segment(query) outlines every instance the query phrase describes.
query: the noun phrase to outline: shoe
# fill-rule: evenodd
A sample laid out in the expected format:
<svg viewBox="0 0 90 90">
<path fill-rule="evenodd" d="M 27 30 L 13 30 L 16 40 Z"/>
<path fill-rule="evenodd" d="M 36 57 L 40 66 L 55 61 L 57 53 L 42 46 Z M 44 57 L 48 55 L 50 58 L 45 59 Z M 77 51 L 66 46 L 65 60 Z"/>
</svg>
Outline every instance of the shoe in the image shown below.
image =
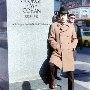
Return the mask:
<svg viewBox="0 0 90 90">
<path fill-rule="evenodd" d="M 58 80 L 61 80 L 61 78 L 59 77 L 54 77 Z"/>
<path fill-rule="evenodd" d="M 49 88 L 52 89 L 56 88 L 55 87 L 55 83 L 54 80 L 50 82 L 52 83 L 49 84 Z"/>
</svg>

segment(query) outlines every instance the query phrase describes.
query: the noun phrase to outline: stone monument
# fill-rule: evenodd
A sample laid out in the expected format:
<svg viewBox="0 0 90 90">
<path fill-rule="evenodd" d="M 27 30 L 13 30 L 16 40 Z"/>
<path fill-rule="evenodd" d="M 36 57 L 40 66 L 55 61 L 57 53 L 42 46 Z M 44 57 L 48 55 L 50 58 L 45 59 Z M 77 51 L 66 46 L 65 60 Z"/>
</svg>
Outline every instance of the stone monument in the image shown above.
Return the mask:
<svg viewBox="0 0 90 90">
<path fill-rule="evenodd" d="M 9 83 L 23 82 L 24 81 L 40 79 L 39 71 L 43 63 L 47 57 L 47 41 L 50 24 L 52 23 L 52 18 L 54 14 L 54 1 L 52 0 L 16 0 L 7 0 L 7 24 L 8 42 L 8 63 L 9 79 Z M 16 90 L 18 90 L 17 88 Z"/>
</svg>

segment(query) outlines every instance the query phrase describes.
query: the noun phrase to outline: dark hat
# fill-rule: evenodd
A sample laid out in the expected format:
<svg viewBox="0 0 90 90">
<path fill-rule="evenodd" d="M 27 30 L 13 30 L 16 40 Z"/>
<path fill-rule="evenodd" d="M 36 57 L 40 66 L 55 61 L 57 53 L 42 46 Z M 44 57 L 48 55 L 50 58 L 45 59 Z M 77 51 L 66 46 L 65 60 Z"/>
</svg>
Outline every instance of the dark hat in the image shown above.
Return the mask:
<svg viewBox="0 0 90 90">
<path fill-rule="evenodd" d="M 68 10 L 64 7 L 60 7 L 59 14 L 69 14 Z"/>
</svg>

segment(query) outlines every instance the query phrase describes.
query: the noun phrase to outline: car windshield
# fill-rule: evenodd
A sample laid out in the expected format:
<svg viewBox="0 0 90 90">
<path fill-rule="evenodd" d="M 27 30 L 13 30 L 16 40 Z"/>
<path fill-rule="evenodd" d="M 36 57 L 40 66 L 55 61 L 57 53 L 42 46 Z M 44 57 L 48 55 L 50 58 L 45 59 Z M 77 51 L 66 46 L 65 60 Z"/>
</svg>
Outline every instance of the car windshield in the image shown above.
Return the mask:
<svg viewBox="0 0 90 90">
<path fill-rule="evenodd" d="M 83 32 L 83 36 L 90 36 L 90 32 Z"/>
</svg>

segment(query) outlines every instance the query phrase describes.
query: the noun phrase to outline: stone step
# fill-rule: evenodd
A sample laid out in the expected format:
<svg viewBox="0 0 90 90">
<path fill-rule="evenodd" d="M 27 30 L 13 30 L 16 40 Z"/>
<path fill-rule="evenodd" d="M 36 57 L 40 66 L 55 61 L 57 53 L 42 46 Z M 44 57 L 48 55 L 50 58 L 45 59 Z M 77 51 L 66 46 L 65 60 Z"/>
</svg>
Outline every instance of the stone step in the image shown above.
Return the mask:
<svg viewBox="0 0 90 90">
<path fill-rule="evenodd" d="M 22 82 L 11 84 L 10 85 L 10 89 L 8 90 L 50 90 L 48 86 L 49 85 L 45 85 L 42 80 L 39 79 L 39 80 L 25 81 L 21 83 Z M 60 81 L 55 81 L 56 83 L 55 89 L 52 90 L 68 90 L 67 87 L 68 87 L 67 84 L 68 86 L 67 79 L 67 78 L 60 77 L 63 79 Z M 87 87 L 81 85 L 75 81 L 75 90 L 90 90 L 89 88 L 85 88 Z M 61 86 L 61 87 L 60 88 L 60 86 Z"/>
</svg>

